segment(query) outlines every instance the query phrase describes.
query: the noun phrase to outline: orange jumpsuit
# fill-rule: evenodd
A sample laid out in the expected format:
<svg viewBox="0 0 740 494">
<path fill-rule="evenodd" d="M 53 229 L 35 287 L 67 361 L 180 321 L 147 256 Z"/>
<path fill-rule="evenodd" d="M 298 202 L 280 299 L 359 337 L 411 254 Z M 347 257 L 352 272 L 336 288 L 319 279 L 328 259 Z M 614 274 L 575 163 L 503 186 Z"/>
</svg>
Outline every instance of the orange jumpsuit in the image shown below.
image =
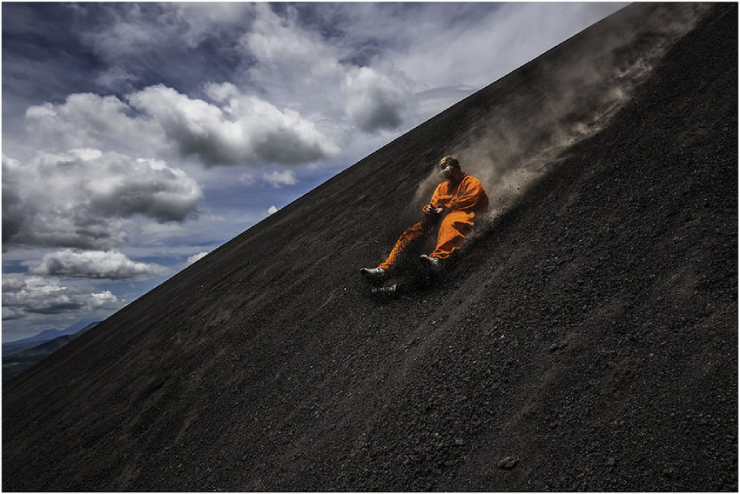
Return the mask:
<svg viewBox="0 0 740 494">
<path fill-rule="evenodd" d="M 448 180 L 438 185 L 432 197 L 430 204 L 431 208 L 444 208 L 449 211 L 443 219 L 438 233 L 436 249 L 429 256 L 444 259 L 449 257 L 453 251 L 462 245 L 473 228 L 476 215 L 484 214 L 487 210 L 489 205 L 489 198 L 484 188 L 479 180 L 462 172 L 461 180 L 453 186 Z M 387 259 L 379 266 L 387 270 L 392 268 L 412 243 L 421 239 L 433 229 L 434 222 L 427 218 L 409 227 L 400 237 Z"/>
</svg>

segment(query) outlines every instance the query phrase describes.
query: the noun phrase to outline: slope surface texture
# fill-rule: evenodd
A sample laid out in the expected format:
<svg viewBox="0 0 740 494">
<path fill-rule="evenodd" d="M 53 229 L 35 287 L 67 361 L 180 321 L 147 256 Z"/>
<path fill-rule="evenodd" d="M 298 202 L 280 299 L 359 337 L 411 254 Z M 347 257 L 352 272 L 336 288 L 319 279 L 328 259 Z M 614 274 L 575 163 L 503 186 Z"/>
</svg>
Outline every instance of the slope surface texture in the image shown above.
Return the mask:
<svg viewBox="0 0 740 494">
<path fill-rule="evenodd" d="M 737 491 L 737 4 L 635 4 L 602 21 L 394 141 L 240 235 L 9 382 L 3 388 L 3 489 L 7 491 L 416 491 L 716 491 Z M 429 197 L 433 165 L 445 154 L 458 154 L 465 169 L 484 180 L 494 207 L 490 219 L 446 272 L 393 297 L 374 297 L 359 275 L 358 267 L 378 265 Z"/>
</svg>

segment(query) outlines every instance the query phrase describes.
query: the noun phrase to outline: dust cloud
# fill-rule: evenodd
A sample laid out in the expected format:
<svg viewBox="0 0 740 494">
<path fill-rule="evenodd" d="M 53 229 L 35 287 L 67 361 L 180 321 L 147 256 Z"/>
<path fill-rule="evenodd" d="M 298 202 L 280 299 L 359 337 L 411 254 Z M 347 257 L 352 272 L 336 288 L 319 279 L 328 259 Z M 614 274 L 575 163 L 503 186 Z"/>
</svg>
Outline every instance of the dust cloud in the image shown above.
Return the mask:
<svg viewBox="0 0 740 494">
<path fill-rule="evenodd" d="M 610 30 L 611 35 L 592 40 L 586 46 L 570 47 L 558 56 L 542 58 L 497 82 L 503 86 L 516 84 L 503 101 L 496 101 L 485 114 L 494 116 L 482 123 L 476 120 L 460 141 L 451 146 L 447 153 L 458 156 L 463 171 L 480 179 L 489 194 L 491 204 L 488 216 L 478 230 L 485 230 L 543 175 L 565 159 L 570 148 L 579 142 L 597 133 L 630 98 L 636 88 L 646 80 L 655 64 L 678 39 L 689 31 L 709 9 L 706 4 L 685 4 L 679 9 L 672 10 L 658 5 L 650 23 L 631 23 L 644 26 L 631 32 Z M 414 204 L 426 203 L 440 180 L 435 166 L 420 185 L 414 197 Z"/>
</svg>

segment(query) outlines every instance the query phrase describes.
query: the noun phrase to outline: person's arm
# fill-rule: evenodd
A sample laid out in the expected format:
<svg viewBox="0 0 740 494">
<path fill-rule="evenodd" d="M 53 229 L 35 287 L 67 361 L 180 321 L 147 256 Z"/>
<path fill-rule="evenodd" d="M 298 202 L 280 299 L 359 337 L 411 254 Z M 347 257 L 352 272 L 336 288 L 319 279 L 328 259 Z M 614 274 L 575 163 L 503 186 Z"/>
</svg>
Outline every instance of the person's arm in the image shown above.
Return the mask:
<svg viewBox="0 0 740 494">
<path fill-rule="evenodd" d="M 449 205 L 450 209 L 465 211 L 470 211 L 484 208 L 488 201 L 488 197 L 481 183 L 476 180 L 466 180 L 458 190 L 458 194 L 452 198 Z"/>
<path fill-rule="evenodd" d="M 440 185 L 435 190 L 435 191 L 430 201 L 430 203 L 423 207 L 423 212 L 426 214 L 439 214 L 443 212 L 445 208 L 441 200 Z"/>
</svg>

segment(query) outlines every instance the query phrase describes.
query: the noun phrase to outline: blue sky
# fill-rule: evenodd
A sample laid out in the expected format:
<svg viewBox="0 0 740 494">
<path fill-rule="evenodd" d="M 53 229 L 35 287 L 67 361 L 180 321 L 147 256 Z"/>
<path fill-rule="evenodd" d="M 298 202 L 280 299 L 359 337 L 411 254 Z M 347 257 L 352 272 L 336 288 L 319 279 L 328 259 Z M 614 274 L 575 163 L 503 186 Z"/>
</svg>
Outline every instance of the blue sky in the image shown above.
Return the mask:
<svg viewBox="0 0 740 494">
<path fill-rule="evenodd" d="M 105 318 L 193 262 L 390 141 L 625 5 L 612 3 L 7 3 L 2 4 L 3 342 L 12 341 L 52 328 L 62 329 L 82 319 Z"/>
</svg>

